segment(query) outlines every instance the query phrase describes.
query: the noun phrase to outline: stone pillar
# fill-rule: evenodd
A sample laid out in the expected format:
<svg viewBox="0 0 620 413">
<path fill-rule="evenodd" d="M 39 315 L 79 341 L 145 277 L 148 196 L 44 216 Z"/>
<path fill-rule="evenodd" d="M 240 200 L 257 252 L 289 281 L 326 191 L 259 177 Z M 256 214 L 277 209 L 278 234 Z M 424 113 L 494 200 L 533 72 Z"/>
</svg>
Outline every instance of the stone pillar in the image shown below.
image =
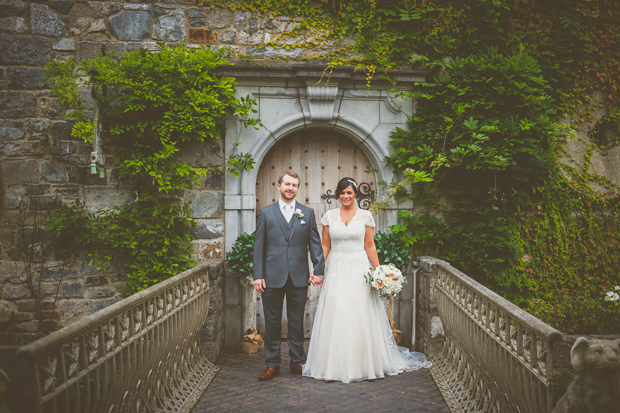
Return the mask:
<svg viewBox="0 0 620 413">
<path fill-rule="evenodd" d="M 224 301 L 223 297 L 224 269 L 224 261 L 211 264 L 208 271 L 210 293 L 210 302 L 208 316 L 202 330 L 201 339 L 203 352 L 208 360 L 214 363 L 216 362 L 224 342 Z"/>
<path fill-rule="evenodd" d="M 398 296 L 393 299 L 394 307 L 393 316 L 396 323 L 395 328 L 401 331 L 401 332 L 399 345 L 411 349 L 412 341 L 413 294 L 414 285 L 413 281 L 413 277 L 411 269 L 412 265 L 405 268 L 401 268 L 403 275 L 407 282 Z"/>
<path fill-rule="evenodd" d="M 435 258 L 423 256 L 418 258 L 419 268 L 417 280 L 418 289 L 417 294 L 416 350 L 425 353 L 430 360 L 442 350 L 445 335 L 443 327 L 437 307 L 437 300 L 435 288 L 435 282 L 437 275 L 437 268 L 435 264 Z"/>
</svg>

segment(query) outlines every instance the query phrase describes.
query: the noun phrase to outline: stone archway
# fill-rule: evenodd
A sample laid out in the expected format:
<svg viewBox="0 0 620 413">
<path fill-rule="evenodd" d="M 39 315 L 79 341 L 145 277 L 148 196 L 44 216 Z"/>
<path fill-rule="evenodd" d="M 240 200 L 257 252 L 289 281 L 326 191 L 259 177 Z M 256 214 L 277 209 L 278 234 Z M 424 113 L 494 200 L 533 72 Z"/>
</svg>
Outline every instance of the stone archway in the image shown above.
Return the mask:
<svg viewBox="0 0 620 413">
<path fill-rule="evenodd" d="M 393 175 L 392 169 L 384 165 L 383 160 L 389 153 L 389 134 L 396 127 L 405 127 L 408 115 L 413 112 L 414 102 L 395 101 L 389 96 L 387 84 L 367 89 L 365 82 L 357 83 L 351 79 L 347 80 L 330 81 L 329 87 L 319 86 L 321 72 L 313 79 L 304 78 L 280 80 L 272 78 L 273 73 L 257 76 L 257 71 L 254 67 L 248 78 L 239 78 L 240 70 L 231 70 L 230 75 L 236 76 L 240 84 L 236 92 L 242 96 L 250 95 L 258 101 L 258 114 L 264 125 L 260 130 L 241 129 L 237 120 L 231 117 L 227 123 L 228 129 L 225 142 L 227 156 L 233 150 L 252 154 L 257 166 L 261 165 L 269 151 L 283 139 L 293 133 L 304 130 L 331 131 L 347 138 L 356 144 L 369 160 L 371 167 L 377 169 L 376 182 L 391 182 Z M 252 233 L 255 229 L 257 168 L 241 172 L 238 178 L 228 173 L 225 179 L 225 244 L 228 251 L 240 233 Z M 233 274 L 227 273 L 225 285 L 225 346 L 238 347 L 245 330 L 253 325 L 254 312 L 247 304 L 254 301 L 248 295 L 252 291 L 242 287 Z M 403 209 L 408 205 L 397 205 L 376 217 L 378 230 L 386 230 L 388 226 L 397 223 L 396 208 Z M 421 81 L 425 79 L 410 77 L 402 85 L 402 89 L 413 88 L 413 81 Z M 377 200 L 385 199 L 385 187 L 377 186 Z"/>
<path fill-rule="evenodd" d="M 257 169 L 258 173 L 255 185 L 256 192 L 256 211 L 275 202 L 279 195 L 276 188 L 278 177 L 283 170 L 290 170 L 300 174 L 300 186 L 297 196 L 297 202 L 313 209 L 316 217 L 319 234 L 322 234 L 321 218 L 327 210 L 339 207 L 339 202 L 335 199 L 324 200 L 323 196 L 334 192 L 337 182 L 343 177 L 351 177 L 361 184 L 365 182 L 374 191 L 376 187 L 376 178 L 374 172 L 364 172 L 372 165 L 360 147 L 343 135 L 331 130 L 306 128 L 292 133 L 279 140 L 270 149 Z M 306 302 L 304 333 L 306 338 L 310 337 L 320 290 L 310 285 Z M 248 307 L 255 307 L 256 324 L 258 331 L 264 331 L 264 317 L 259 296 L 254 295 L 254 304 L 248 303 Z M 282 337 L 287 337 L 287 315 L 284 311 L 282 321 Z M 252 317 L 247 309 L 247 317 Z"/>
</svg>

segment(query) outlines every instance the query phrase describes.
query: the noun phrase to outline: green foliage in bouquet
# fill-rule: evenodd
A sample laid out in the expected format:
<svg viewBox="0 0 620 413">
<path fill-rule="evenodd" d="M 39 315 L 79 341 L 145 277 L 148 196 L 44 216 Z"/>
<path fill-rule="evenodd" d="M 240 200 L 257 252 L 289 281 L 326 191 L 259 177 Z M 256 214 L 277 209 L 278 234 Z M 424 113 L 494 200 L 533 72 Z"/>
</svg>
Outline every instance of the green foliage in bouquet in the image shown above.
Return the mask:
<svg viewBox="0 0 620 413">
<path fill-rule="evenodd" d="M 227 263 L 226 265 L 228 269 L 236 275 L 243 279 L 252 280 L 253 276 L 253 262 L 254 250 L 255 232 L 251 233 L 243 233 L 238 236 L 231 250 L 226 255 Z"/>
</svg>

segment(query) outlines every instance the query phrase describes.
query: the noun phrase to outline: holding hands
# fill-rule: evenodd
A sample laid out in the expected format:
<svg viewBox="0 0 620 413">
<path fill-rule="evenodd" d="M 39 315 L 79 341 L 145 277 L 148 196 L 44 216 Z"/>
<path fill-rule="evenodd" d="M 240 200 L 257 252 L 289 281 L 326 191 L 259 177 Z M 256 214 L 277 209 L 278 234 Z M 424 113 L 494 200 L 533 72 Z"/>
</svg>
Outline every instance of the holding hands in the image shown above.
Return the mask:
<svg viewBox="0 0 620 413">
<path fill-rule="evenodd" d="M 322 286 L 323 280 L 323 278 L 325 277 L 312 274 L 309 280 L 310 283 L 316 287 L 318 287 Z M 254 280 L 254 287 L 259 293 L 263 293 L 266 287 L 264 279 L 256 279 L 258 280 Z"/>
<path fill-rule="evenodd" d="M 316 287 L 318 287 L 322 286 L 323 280 L 323 278 L 325 277 L 312 274 L 310 277 L 309 282 Z"/>
</svg>

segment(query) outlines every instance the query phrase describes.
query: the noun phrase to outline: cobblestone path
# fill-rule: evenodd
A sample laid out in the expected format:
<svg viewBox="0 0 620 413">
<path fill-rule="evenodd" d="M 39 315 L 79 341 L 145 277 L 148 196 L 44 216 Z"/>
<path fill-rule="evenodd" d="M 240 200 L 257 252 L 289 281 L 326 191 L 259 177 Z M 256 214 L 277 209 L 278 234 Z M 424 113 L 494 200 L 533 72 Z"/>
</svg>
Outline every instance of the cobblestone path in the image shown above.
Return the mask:
<svg viewBox="0 0 620 413">
<path fill-rule="evenodd" d="M 388 376 L 382 379 L 345 384 L 338 382 L 326 382 L 290 374 L 288 367 L 288 345 L 283 341 L 282 348 L 283 361 L 280 376 L 268 382 L 259 382 L 257 378 L 265 368 L 264 355 L 261 347 L 256 355 L 247 355 L 240 352 L 224 352 L 216 364 L 222 368 L 193 409 L 191 413 L 218 412 L 380 412 L 450 412 L 431 376 L 426 369 L 403 373 L 397 376 Z"/>
</svg>

